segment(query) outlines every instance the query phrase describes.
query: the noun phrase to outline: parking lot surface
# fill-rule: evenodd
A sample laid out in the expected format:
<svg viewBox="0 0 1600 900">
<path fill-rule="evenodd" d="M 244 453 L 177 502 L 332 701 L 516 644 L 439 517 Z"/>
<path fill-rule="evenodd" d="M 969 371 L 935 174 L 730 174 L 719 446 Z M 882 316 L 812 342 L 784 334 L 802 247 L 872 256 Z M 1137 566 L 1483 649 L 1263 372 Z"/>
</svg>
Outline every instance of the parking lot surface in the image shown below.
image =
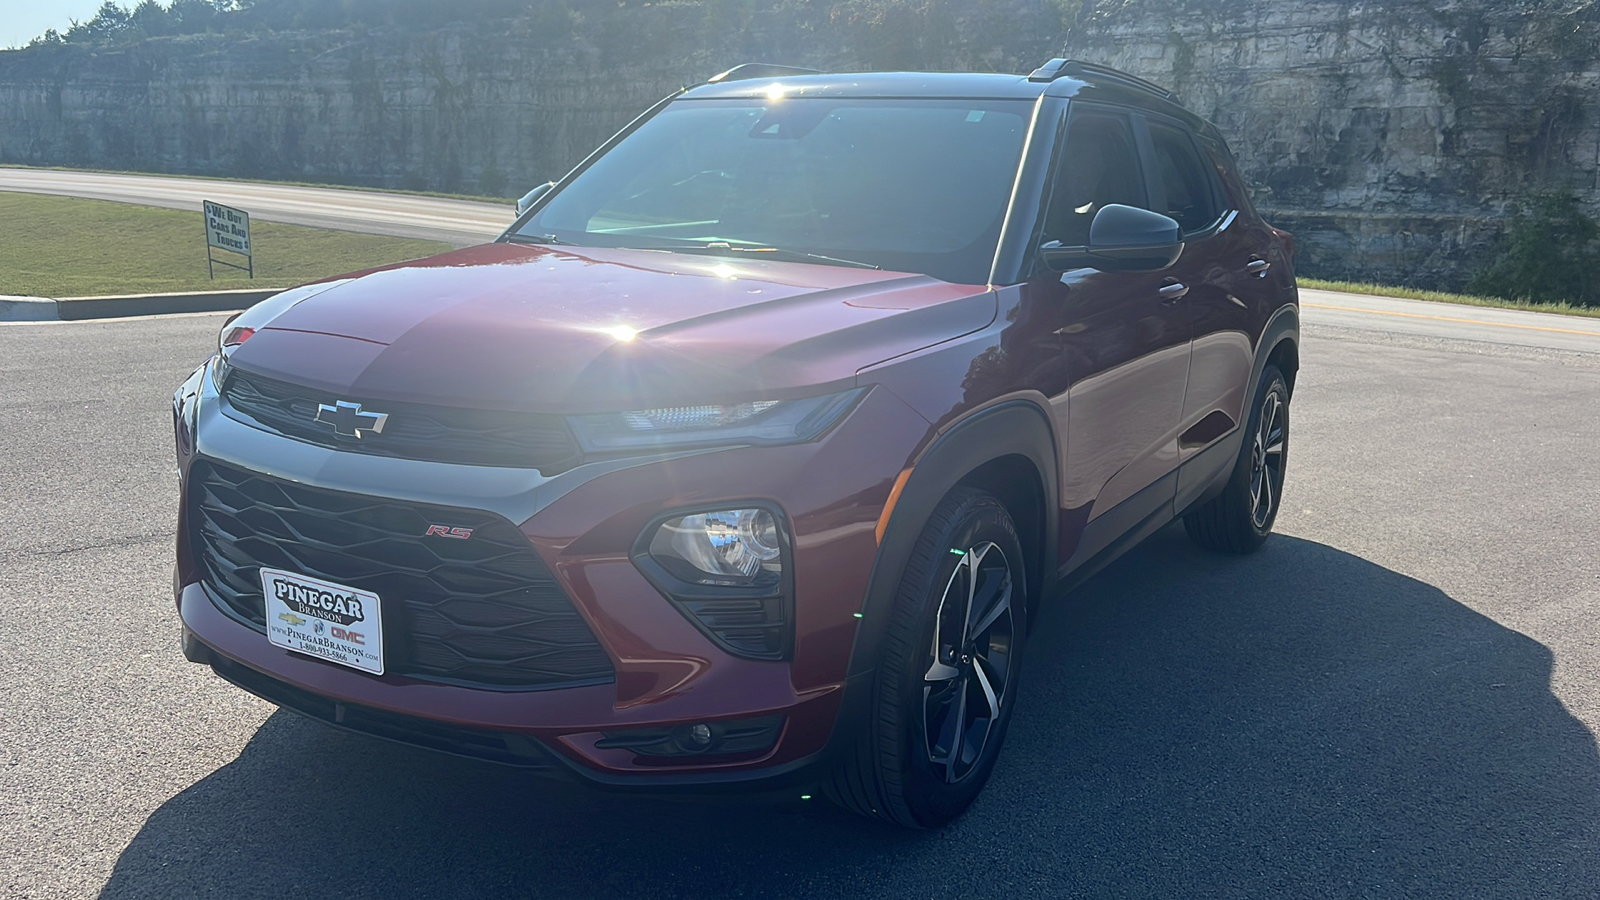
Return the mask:
<svg viewBox="0 0 1600 900">
<path fill-rule="evenodd" d="M 1600 353 L 1308 324 L 1293 411 L 1289 480 L 1278 534 L 1254 557 L 1206 555 L 1171 527 L 1051 607 L 1030 645 L 1017 718 L 991 785 L 969 814 L 941 833 L 903 833 L 792 795 L 756 803 L 708 803 L 602 794 L 335 731 L 249 697 L 181 658 L 171 595 L 171 549 L 176 493 L 170 445 L 170 392 L 211 347 L 221 315 L 0 327 L 0 664 L 0 897 L 688 897 L 1592 897 L 1600 895 L 1600 464 Z"/>
</svg>

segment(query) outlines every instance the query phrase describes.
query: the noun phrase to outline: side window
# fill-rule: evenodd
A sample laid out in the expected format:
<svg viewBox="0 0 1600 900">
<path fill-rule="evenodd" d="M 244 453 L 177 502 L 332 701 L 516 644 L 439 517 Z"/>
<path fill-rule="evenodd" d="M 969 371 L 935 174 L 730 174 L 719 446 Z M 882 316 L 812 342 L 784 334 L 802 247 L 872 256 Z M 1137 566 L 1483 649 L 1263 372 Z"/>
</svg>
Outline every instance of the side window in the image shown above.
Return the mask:
<svg viewBox="0 0 1600 900">
<path fill-rule="evenodd" d="M 1176 220 L 1185 233 L 1205 228 L 1215 221 L 1219 213 L 1214 196 L 1211 179 L 1189 135 L 1181 129 L 1151 121 L 1149 131 L 1154 150 L 1155 167 L 1163 183 L 1166 209 L 1156 210 Z"/>
<path fill-rule="evenodd" d="M 1050 200 L 1046 210 L 1043 241 L 1058 241 L 1064 246 L 1086 246 L 1088 241 L 1091 223 L 1095 213 L 1109 203 L 1144 207 L 1146 202 L 1131 125 L 1125 117 L 1110 113 L 1088 112 L 1072 114 L 1063 150 L 1058 159 Z"/>
</svg>

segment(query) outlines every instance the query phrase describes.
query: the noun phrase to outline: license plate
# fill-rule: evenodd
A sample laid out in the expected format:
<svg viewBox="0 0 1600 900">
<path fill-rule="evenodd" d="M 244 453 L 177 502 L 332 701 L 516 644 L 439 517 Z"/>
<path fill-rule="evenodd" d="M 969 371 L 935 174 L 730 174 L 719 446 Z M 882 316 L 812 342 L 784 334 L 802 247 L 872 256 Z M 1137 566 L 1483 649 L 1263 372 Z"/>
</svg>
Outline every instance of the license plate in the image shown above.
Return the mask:
<svg viewBox="0 0 1600 900">
<path fill-rule="evenodd" d="M 266 608 L 268 637 L 273 645 L 379 675 L 384 672 L 381 609 L 378 596 L 374 593 L 285 571 L 263 567 L 260 572 Z"/>
</svg>

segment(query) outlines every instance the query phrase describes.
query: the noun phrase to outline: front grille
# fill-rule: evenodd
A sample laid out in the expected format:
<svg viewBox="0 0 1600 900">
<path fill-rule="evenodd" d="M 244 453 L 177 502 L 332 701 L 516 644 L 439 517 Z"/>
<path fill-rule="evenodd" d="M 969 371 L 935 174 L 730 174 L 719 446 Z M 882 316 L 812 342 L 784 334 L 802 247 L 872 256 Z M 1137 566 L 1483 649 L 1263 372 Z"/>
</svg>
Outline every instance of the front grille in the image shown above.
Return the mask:
<svg viewBox="0 0 1600 900">
<path fill-rule="evenodd" d="M 509 521 L 486 511 L 413 504 L 310 487 L 200 461 L 191 469 L 189 517 L 194 546 L 205 585 L 220 606 L 264 633 L 266 612 L 258 570 L 264 565 L 377 593 L 383 606 L 385 671 L 417 678 L 509 688 L 564 686 L 613 680 L 614 672 L 609 658 L 528 540 Z M 473 529 L 469 540 L 423 537 L 431 525 Z"/>
<path fill-rule="evenodd" d="M 563 417 L 550 414 L 487 410 L 355 398 L 339 396 L 233 368 L 220 388 L 230 417 L 252 423 L 288 437 L 328 448 L 370 455 L 477 465 L 536 468 L 548 474 L 565 470 L 580 461 L 581 452 Z M 364 407 L 389 414 L 381 433 L 365 432 L 361 438 L 336 434 L 331 426 L 316 421 L 319 404 L 331 404 L 336 400 L 358 400 Z"/>
</svg>

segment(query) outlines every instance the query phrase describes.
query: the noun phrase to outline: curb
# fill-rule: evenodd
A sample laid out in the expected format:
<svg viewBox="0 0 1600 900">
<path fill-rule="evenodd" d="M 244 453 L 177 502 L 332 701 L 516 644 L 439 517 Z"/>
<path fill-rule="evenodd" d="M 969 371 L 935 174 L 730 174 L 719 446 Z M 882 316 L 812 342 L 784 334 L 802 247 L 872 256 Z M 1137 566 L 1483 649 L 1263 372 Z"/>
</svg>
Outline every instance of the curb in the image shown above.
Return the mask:
<svg viewBox="0 0 1600 900">
<path fill-rule="evenodd" d="M 0 296 L 0 322 L 52 321 L 59 318 L 56 307 L 56 301 L 44 298 L 19 296 Z"/>
<path fill-rule="evenodd" d="M 50 299 L 29 297 L 0 297 L 0 321 L 69 321 L 185 313 L 230 311 L 241 310 L 277 293 L 283 289 L 237 289 L 233 290 Z"/>
</svg>

